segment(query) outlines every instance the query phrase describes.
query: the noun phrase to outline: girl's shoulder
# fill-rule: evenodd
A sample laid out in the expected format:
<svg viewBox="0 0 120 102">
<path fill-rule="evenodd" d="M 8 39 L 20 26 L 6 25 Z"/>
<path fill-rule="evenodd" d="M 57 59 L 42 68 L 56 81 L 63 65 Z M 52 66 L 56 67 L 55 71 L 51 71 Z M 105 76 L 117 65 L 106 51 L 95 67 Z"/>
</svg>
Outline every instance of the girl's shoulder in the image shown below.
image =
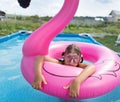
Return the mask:
<svg viewBox="0 0 120 102">
<path fill-rule="evenodd" d="M 83 69 L 87 67 L 88 65 L 84 63 L 79 63 L 78 67 L 83 68 Z"/>
</svg>

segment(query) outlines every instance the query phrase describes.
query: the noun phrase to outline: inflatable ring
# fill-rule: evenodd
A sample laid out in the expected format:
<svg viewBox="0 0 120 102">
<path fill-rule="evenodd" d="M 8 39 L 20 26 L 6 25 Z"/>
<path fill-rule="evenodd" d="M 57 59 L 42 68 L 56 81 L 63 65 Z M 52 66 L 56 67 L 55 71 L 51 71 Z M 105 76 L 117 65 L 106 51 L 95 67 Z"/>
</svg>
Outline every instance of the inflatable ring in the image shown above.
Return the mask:
<svg viewBox="0 0 120 102">
<path fill-rule="evenodd" d="M 52 39 L 70 22 L 76 11 L 78 6 L 79 0 L 65 0 L 64 4 L 62 8 L 58 14 L 52 19 L 44 25 L 33 32 L 28 38 L 25 42 L 23 46 L 23 56 L 21 64 L 21 69 L 22 73 L 25 78 L 30 84 L 33 82 L 34 78 L 34 65 L 35 57 L 38 55 L 47 55 L 56 58 L 61 58 L 61 54 L 64 50 L 66 46 L 72 42 L 68 43 L 62 42 L 64 43 L 51 43 Z M 96 45 L 77 42 L 76 43 L 80 48 L 84 56 L 84 59 L 90 61 L 96 66 L 97 70 L 94 74 L 81 84 L 80 95 L 77 99 L 84 99 L 96 97 L 104 94 L 111 91 L 112 90 L 119 84 L 120 80 L 120 60 L 118 56 L 112 51 L 105 47 Z M 45 87 L 39 91 L 41 91 L 54 96 L 67 99 L 71 99 L 70 98 L 68 94 L 68 90 L 65 90 L 63 87 L 72 81 L 82 70 L 82 69 L 69 66 L 61 65 L 53 63 L 48 62 L 44 62 L 43 69 L 43 73 L 46 79 L 48 84 L 43 86 Z"/>
<path fill-rule="evenodd" d="M 85 43 L 75 42 L 73 42 L 79 46 L 84 57 L 84 59 L 91 62 L 96 66 L 97 70 L 97 71 L 84 82 L 81 84 L 80 95 L 77 99 L 86 99 L 95 97 L 103 95 L 109 92 L 119 85 L 120 79 L 120 60 L 118 56 L 114 52 L 107 48 L 102 46 L 91 44 Z M 63 87 L 70 83 L 82 70 L 81 68 L 74 68 L 76 67 L 62 65 L 49 62 L 44 62 L 43 69 L 43 73 L 46 79 L 48 84 L 43 86 L 45 87 L 40 91 L 42 91 L 50 95 L 52 95 L 61 98 L 70 99 L 69 95 L 68 94 L 68 90 L 64 89 Z M 22 64 L 22 72 L 24 76 L 30 84 L 33 82 L 34 78 L 34 61 L 35 57 L 23 57 Z M 48 56 L 50 56 L 57 59 L 62 57 L 61 54 L 69 44 L 73 43 L 71 41 L 70 43 L 64 42 L 56 42 L 55 44 L 51 44 Z"/>
</svg>

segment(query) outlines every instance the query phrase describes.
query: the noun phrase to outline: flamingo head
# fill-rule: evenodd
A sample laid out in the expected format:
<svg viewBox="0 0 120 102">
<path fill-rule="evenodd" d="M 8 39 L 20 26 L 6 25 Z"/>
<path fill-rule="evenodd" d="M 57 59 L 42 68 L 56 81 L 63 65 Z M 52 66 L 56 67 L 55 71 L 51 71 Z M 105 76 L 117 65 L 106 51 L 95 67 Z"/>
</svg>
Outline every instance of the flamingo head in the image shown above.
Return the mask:
<svg viewBox="0 0 120 102">
<path fill-rule="evenodd" d="M 30 4 L 31 0 L 18 0 L 19 5 L 24 8 L 27 8 Z"/>
</svg>

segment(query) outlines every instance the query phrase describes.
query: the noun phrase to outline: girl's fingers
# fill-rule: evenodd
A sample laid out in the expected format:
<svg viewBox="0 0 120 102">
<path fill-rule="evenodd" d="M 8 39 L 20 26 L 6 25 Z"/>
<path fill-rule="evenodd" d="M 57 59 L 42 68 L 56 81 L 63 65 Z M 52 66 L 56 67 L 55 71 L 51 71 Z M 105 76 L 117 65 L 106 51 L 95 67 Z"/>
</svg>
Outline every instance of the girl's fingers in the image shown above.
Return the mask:
<svg viewBox="0 0 120 102">
<path fill-rule="evenodd" d="M 77 95 L 79 94 L 70 92 L 69 95 L 71 98 L 77 98 L 79 96 Z"/>
<path fill-rule="evenodd" d="M 47 82 L 44 78 L 43 83 L 46 84 L 47 84 Z"/>
<path fill-rule="evenodd" d="M 37 84 L 38 83 L 33 83 L 32 86 L 33 88 L 39 90 L 40 89 L 41 91 L 42 88 L 41 83 Z"/>
<path fill-rule="evenodd" d="M 66 89 L 69 89 L 70 87 L 70 85 L 65 86 L 62 88 Z"/>
<path fill-rule="evenodd" d="M 32 85 L 33 88 L 35 88 L 34 82 Z"/>
</svg>

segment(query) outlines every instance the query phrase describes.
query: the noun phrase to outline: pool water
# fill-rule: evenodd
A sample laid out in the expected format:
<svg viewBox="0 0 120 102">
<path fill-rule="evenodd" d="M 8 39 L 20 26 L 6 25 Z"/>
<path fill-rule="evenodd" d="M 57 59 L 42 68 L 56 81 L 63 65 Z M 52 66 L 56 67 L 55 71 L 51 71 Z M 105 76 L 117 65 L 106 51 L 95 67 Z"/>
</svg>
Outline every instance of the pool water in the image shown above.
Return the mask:
<svg viewBox="0 0 120 102">
<path fill-rule="evenodd" d="M 17 32 L 17 33 L 1 38 L 0 39 L 0 102 L 120 102 L 120 86 L 119 86 L 111 92 L 103 96 L 91 99 L 75 101 L 71 100 L 72 101 L 68 100 L 60 99 L 46 94 L 36 90 L 31 87 L 30 84 L 28 84 L 22 75 L 20 68 L 21 61 L 22 55 L 22 47 L 25 40 L 29 35 L 29 34 L 21 32 Z M 101 43 L 95 41 L 90 35 L 86 35 L 82 36 L 77 34 L 60 34 L 53 40 L 56 41 L 77 41 L 90 43 L 99 44 Z"/>
</svg>

